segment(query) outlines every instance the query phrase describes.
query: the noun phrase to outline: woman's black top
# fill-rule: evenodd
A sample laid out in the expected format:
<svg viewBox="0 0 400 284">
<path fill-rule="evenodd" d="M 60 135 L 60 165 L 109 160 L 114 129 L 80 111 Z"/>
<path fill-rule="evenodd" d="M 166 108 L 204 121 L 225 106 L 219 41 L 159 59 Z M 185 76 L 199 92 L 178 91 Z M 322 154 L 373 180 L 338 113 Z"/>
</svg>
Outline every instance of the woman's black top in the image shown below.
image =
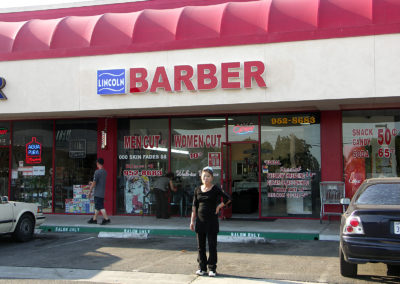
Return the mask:
<svg viewBox="0 0 400 284">
<path fill-rule="evenodd" d="M 227 204 L 228 200 L 231 200 L 230 196 L 225 192 L 217 185 L 213 185 L 213 186 L 210 190 L 206 192 L 202 192 L 200 186 L 196 188 L 194 192 L 193 205 L 196 211 L 196 216 L 195 233 L 218 233 L 219 231 L 218 215 L 215 214 L 216 208 L 221 202 L 222 197 L 224 204 Z"/>
</svg>

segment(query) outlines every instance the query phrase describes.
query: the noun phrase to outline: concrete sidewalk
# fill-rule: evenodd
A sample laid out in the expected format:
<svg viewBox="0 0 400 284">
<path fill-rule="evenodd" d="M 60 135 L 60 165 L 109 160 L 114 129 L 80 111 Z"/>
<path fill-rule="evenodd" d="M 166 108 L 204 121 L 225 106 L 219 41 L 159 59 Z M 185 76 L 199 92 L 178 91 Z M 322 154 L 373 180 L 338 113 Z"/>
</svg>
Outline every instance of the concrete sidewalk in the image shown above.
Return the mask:
<svg viewBox="0 0 400 284">
<path fill-rule="evenodd" d="M 180 236 L 193 236 L 195 235 L 189 228 L 190 219 L 186 217 L 173 217 L 169 219 L 158 219 L 153 216 L 111 216 L 111 223 L 106 225 L 87 224 L 91 216 L 87 215 L 46 215 L 46 221 L 40 228 L 43 232 L 72 233 L 99 233 L 99 237 L 144 238 L 153 235 Z M 229 220 L 220 220 L 220 232 L 218 236 L 218 241 L 223 242 L 233 242 L 264 241 L 268 239 L 288 239 L 311 240 L 322 240 L 339 241 L 339 229 L 340 223 L 337 221 L 323 221 L 321 225 L 319 220 L 289 219 L 263 220 Z M 101 222 L 102 217 L 98 218 Z"/>
<path fill-rule="evenodd" d="M 207 276 L 200 277 L 195 275 L 174 274 L 156 273 L 149 273 L 134 271 L 117 271 L 95 270 L 52 268 L 25 267 L 23 270 L 19 267 L 5 266 L 0 266 L 0 273 L 4 278 L 9 279 L 6 283 L 49 283 L 45 280 L 64 281 L 61 283 L 74 283 L 78 282 L 93 283 L 114 283 L 135 284 L 139 283 L 146 284 L 158 283 L 159 284 L 201 284 L 205 283 L 210 284 L 254 284 L 258 283 L 271 284 L 313 284 L 310 282 L 304 282 L 250 278 L 237 277 L 220 275 L 212 278 Z M 19 279 L 19 282 L 11 282 L 13 279 Z M 34 279 L 39 280 L 39 282 L 35 282 Z M 2 283 L 1 278 L 0 283 Z"/>
</svg>

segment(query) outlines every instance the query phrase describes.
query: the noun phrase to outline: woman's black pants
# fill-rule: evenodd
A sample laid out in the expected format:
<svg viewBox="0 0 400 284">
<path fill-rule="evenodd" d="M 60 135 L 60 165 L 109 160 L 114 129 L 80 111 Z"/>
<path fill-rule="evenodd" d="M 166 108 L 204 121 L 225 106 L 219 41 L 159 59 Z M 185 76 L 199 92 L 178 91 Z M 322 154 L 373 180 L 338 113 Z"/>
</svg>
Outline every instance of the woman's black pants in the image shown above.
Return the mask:
<svg viewBox="0 0 400 284">
<path fill-rule="evenodd" d="M 214 271 L 215 273 L 217 266 L 217 233 L 198 233 L 196 234 L 197 238 L 198 252 L 198 256 L 197 260 L 199 265 L 199 269 L 204 270 L 202 271 L 207 271 L 207 266 L 210 271 Z M 209 255 L 208 259 L 207 261 L 206 250 L 206 242 L 208 239 Z"/>
</svg>

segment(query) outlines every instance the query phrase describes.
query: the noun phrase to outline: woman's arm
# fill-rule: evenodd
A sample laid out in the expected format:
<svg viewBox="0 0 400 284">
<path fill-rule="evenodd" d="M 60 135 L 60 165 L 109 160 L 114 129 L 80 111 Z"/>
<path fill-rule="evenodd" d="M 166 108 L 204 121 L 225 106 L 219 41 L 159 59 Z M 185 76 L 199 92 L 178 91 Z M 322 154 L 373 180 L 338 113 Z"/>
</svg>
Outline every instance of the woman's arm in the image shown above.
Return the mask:
<svg viewBox="0 0 400 284">
<path fill-rule="evenodd" d="M 231 203 L 231 199 L 230 195 L 225 192 L 225 191 L 220 188 L 219 187 L 220 193 L 220 199 L 222 196 L 222 200 L 223 200 L 216 208 L 216 214 L 218 214 L 220 210 L 221 209 L 227 205 Z"/>
<path fill-rule="evenodd" d="M 194 223 L 195 225 L 196 213 L 196 209 L 193 205 L 192 207 L 191 221 L 190 224 L 190 230 L 194 231 L 195 227 L 195 226 Z"/>
<path fill-rule="evenodd" d="M 228 193 L 221 189 L 222 197 L 223 199 L 223 203 L 225 204 L 225 206 L 230 204 L 232 202 L 232 198 L 231 197 Z"/>
<path fill-rule="evenodd" d="M 190 230 L 194 231 L 195 229 L 196 212 L 197 210 L 198 205 L 197 196 L 197 187 L 194 191 L 192 207 L 191 221 L 190 224 Z"/>
</svg>

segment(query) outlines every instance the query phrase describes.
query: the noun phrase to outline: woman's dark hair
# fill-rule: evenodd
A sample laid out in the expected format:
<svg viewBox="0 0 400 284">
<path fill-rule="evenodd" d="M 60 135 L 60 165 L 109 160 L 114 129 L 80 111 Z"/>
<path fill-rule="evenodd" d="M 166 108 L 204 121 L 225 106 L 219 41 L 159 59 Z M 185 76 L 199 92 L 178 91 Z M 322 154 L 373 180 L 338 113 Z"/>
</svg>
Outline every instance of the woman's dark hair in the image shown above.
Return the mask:
<svg viewBox="0 0 400 284">
<path fill-rule="evenodd" d="M 204 167 L 202 170 L 202 172 L 206 172 L 210 174 L 212 177 L 213 175 L 213 169 L 211 167 L 207 166 L 208 167 Z"/>
</svg>

